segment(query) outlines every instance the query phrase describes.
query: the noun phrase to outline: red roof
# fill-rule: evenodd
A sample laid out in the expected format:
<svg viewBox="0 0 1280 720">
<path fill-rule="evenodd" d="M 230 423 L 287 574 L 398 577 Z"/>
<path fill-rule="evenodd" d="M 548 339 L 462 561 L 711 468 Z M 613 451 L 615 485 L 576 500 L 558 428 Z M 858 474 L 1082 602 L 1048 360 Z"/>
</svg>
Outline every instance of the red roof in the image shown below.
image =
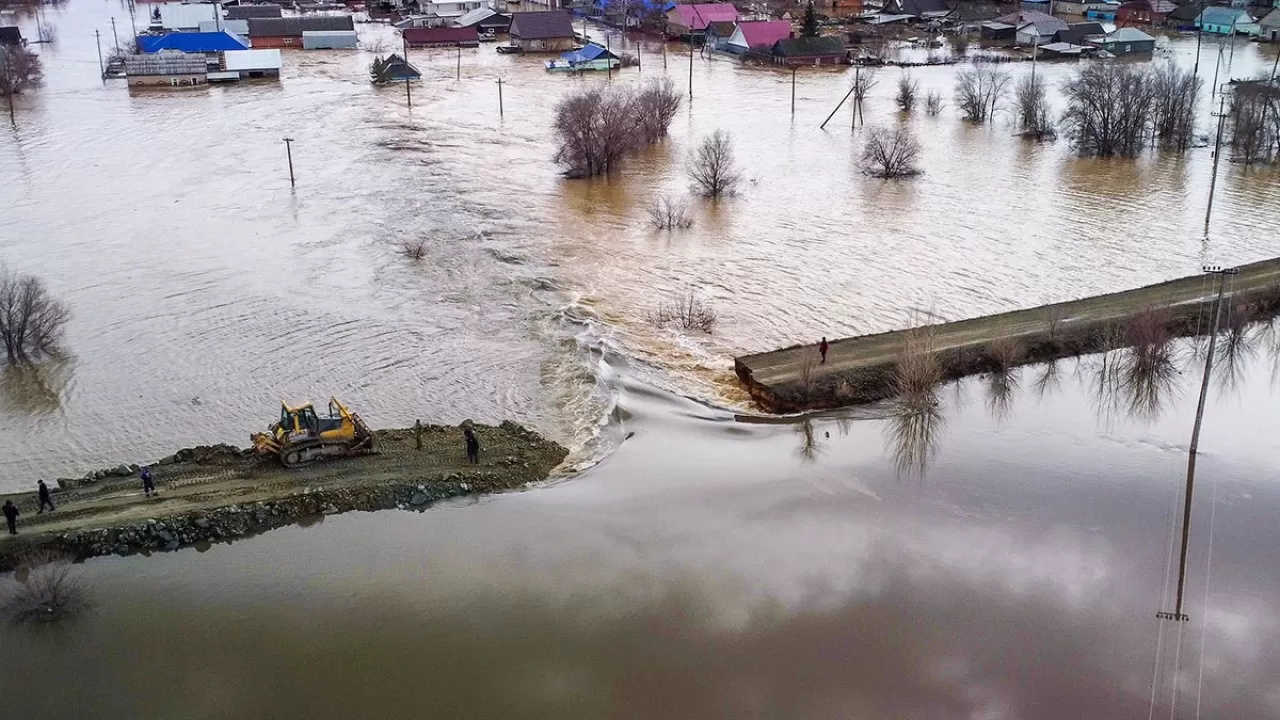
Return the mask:
<svg viewBox="0 0 1280 720">
<path fill-rule="evenodd" d="M 731 3 L 718 3 L 716 4 L 685 4 L 677 5 L 674 9 L 683 25 L 693 30 L 705 30 L 709 23 L 726 21 L 731 22 L 738 20 L 738 9 Z"/>
<path fill-rule="evenodd" d="M 791 23 L 786 21 L 752 21 L 739 23 L 738 27 L 742 32 L 748 48 L 763 46 L 771 47 L 779 40 L 789 38 L 792 32 Z"/>
<path fill-rule="evenodd" d="M 442 27 L 406 28 L 401 31 L 404 41 L 411 45 L 443 43 L 478 43 L 478 31 L 473 27 Z"/>
</svg>

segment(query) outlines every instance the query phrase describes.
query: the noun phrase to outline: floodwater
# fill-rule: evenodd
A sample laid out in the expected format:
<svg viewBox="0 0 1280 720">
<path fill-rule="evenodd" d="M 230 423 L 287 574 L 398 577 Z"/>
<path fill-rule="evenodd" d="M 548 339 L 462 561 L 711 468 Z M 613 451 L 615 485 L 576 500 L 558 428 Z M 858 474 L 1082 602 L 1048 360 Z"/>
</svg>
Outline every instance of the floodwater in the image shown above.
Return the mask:
<svg viewBox="0 0 1280 720">
<path fill-rule="evenodd" d="M 1182 376 L 1164 391 L 1165 411 L 1156 418 L 1107 413 L 1108 399 L 1093 394 L 1098 358 L 1060 364 L 1055 382 L 1039 383 L 1045 368 L 1023 369 L 1006 404 L 993 413 L 989 378 L 974 378 L 939 392 L 939 419 L 924 472 L 897 472 L 901 425 L 877 408 L 813 420 L 808 426 L 743 424 L 725 413 L 629 380 L 625 359 L 605 358 L 619 376 L 620 425 L 633 434 L 605 461 L 574 478 L 539 488 L 410 513 L 347 514 L 198 552 L 92 560 L 76 570 L 95 608 L 57 630 L 0 627 L 7 708 L 16 718 L 300 718 L 497 718 L 1056 718 L 1215 717 L 1264 718 L 1280 715 L 1280 630 L 1273 553 L 1280 540 L 1274 423 L 1274 354 L 1244 356 L 1235 390 L 1214 384 L 1201 446 L 1186 588 L 1188 623 L 1160 622 L 1155 612 L 1172 609 L 1177 562 L 1173 543 L 1199 374 L 1185 349 Z"/>
<path fill-rule="evenodd" d="M 420 417 L 444 421 L 517 419 L 573 445 L 576 465 L 588 464 L 608 451 L 595 436 L 614 394 L 592 365 L 602 344 L 621 350 L 649 382 L 724 406 L 746 407 L 731 371 L 732 355 L 808 340 L 898 327 L 924 312 L 955 318 L 1128 287 L 1197 271 L 1201 262 L 1239 263 L 1280 253 L 1280 192 L 1274 174 L 1223 165 L 1209 241 L 1201 233 L 1211 164 L 1208 150 L 1122 163 L 1075 159 L 1064 142 L 1040 147 L 1014 139 L 1006 116 L 988 127 L 969 127 L 951 111 L 902 119 L 892 104 L 898 70 L 883 70 L 865 112 L 868 123 L 910 124 L 924 144 L 925 176 L 892 184 L 862 176 L 847 107 L 822 131 L 818 126 L 845 93 L 852 69 L 807 69 L 796 74 L 796 114 L 790 115 L 791 74 L 694 56 L 692 100 L 676 119 L 668 142 L 630 160 L 614 178 L 569 182 L 558 177 L 548 125 L 555 98 L 574 87 L 610 82 L 607 76 L 574 78 L 547 74 L 537 58 L 499 55 L 491 48 L 412 52 L 427 77 L 414 91 L 412 110 L 400 88 L 374 89 L 367 81 L 368 52 L 287 52 L 280 82 L 132 93 L 119 81 L 100 82 L 93 32 L 127 34 L 131 21 L 125 5 L 74 0 L 45 14 L 60 35 L 56 45 L 42 48 L 47 86 L 20 101 L 17 129 L 0 129 L 0 262 L 41 276 L 74 310 L 64 361 L 0 378 L 0 491 L 121 461 L 145 461 L 194 443 L 239 442 L 275 417 L 274 403 L 341 397 L 376 426 L 405 425 Z M 714 204 L 693 200 L 697 225 L 674 235 L 647 229 L 643 204 L 656 193 L 688 193 L 683 167 L 690 143 L 719 127 L 732 132 L 746 181 L 740 196 Z M 658 303 L 693 287 L 720 313 L 710 337 L 656 331 L 644 318 Z M 668 74 L 683 88 L 690 63 L 678 45 L 641 47 L 642 67 L 617 74 L 616 83 Z M 1241 42 L 1223 79 L 1271 69 L 1262 47 Z M 948 91 L 954 67 L 914 69 L 924 88 Z M 360 25 L 364 44 L 395 47 L 395 35 L 383 25 Z M 411 263 L 396 251 L 411 237 L 428 240 L 428 261 Z M 283 139 L 291 136 L 298 186 L 290 190 Z M 1072 66 L 1040 63 L 1037 71 L 1061 79 Z M 1190 63 L 1194 41 L 1178 40 L 1175 59 Z M 1207 77 L 1219 52 L 1206 42 L 1201 66 Z"/>
<path fill-rule="evenodd" d="M 1208 150 L 1120 163 L 1075 159 L 1064 143 L 1040 146 L 1014 139 L 1007 118 L 975 129 L 954 115 L 900 117 L 891 104 L 898 70 L 882 70 L 866 111 L 868 123 L 909 123 L 924 144 L 925 176 L 895 184 L 862 177 L 848 109 L 817 128 L 847 89 L 852 69 L 798 71 L 793 118 L 790 74 L 694 57 L 693 94 L 664 144 L 631 159 L 614 178 L 570 182 L 557 177 L 547 120 L 561 93 L 610 78 L 548 76 L 537 60 L 480 50 L 413 52 L 427 78 L 412 93 L 367 84 L 368 52 L 288 53 L 281 82 L 144 93 L 98 80 L 93 31 L 130 24 L 123 5 L 73 0 L 47 13 L 60 41 L 44 51 L 47 86 L 19 103 L 17 129 L 0 128 L 0 261 L 42 277 L 74 309 L 65 358 L 0 379 L 0 490 L 202 442 L 237 442 L 274 417 L 274 402 L 341 396 L 375 425 L 517 418 L 571 445 L 577 469 L 538 488 L 412 513 L 348 514 L 197 552 L 93 560 L 77 568 L 95 609 L 69 626 L 45 633 L 0 626 L 0 668 L 7 711 L 28 718 L 608 717 L 613 718 L 1087 718 L 1280 716 L 1274 549 L 1280 540 L 1273 355 L 1244 354 L 1233 385 L 1214 385 L 1201 447 L 1184 625 L 1155 620 L 1172 602 L 1171 554 L 1199 371 L 1187 360 L 1159 410 L 1127 415 L 1125 400 L 1098 395 L 1096 359 L 1020 371 L 1015 384 L 977 377 L 944 390 L 930 422 L 902 421 L 881 407 L 778 426 L 734 421 L 746 402 L 730 376 L 732 354 L 829 336 L 892 328 L 924 312 L 948 319 L 1131 286 L 1280 253 L 1276 176 L 1222 164 L 1211 232 L 1201 233 L 1211 162 Z M 642 206 L 654 194 L 688 192 L 681 167 L 692 142 L 719 127 L 732 132 L 747 181 L 738 197 L 695 205 L 696 226 L 674 234 L 649 231 Z M 656 331 L 643 318 L 655 304 L 692 286 L 720 312 L 710 337 Z M 662 46 L 652 43 L 616 83 L 663 74 Z M 1259 46 L 1239 43 L 1227 78 L 1270 68 Z M 948 89 L 953 68 L 919 69 L 923 89 Z M 691 65 L 672 44 L 665 69 L 683 87 Z M 414 264 L 396 251 L 408 239 L 426 239 L 428 259 Z M 290 189 L 282 137 L 291 137 L 298 186 Z M 364 42 L 395 41 L 385 27 L 360 26 Z M 1177 40 L 1175 61 L 1192 62 L 1193 42 Z M 1064 78 L 1072 67 L 1039 63 L 1038 72 Z M 1218 48 L 1205 45 L 1201 71 L 1212 70 Z"/>
</svg>

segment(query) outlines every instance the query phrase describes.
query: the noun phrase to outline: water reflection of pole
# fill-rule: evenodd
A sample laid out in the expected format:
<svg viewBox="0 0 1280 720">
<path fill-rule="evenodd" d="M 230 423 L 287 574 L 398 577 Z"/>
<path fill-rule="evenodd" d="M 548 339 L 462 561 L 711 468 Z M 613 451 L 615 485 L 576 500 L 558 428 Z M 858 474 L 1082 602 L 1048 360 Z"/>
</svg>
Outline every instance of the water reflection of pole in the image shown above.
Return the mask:
<svg viewBox="0 0 1280 720">
<path fill-rule="evenodd" d="M 504 115 L 503 98 L 502 90 L 502 86 L 503 82 L 502 78 L 498 78 L 497 82 L 498 86 L 500 117 L 501 119 Z"/>
<path fill-rule="evenodd" d="M 797 68 L 793 66 L 791 82 L 791 114 L 794 118 L 795 108 L 796 84 L 796 74 Z"/>
<path fill-rule="evenodd" d="M 458 45 L 457 50 L 457 69 L 456 80 L 460 81 L 461 55 L 461 45 Z"/>
<path fill-rule="evenodd" d="M 1226 115 L 1225 108 L 1225 95 L 1219 95 L 1220 105 L 1219 110 L 1215 113 L 1218 118 L 1218 126 L 1216 135 L 1210 186 L 1206 211 L 1204 231 L 1207 238 L 1212 210 L 1218 167 L 1220 158 L 1224 123 Z"/>
<path fill-rule="evenodd" d="M 410 78 L 406 76 L 405 82 L 407 105 L 410 109 L 412 106 L 411 91 L 410 82 Z"/>
<path fill-rule="evenodd" d="M 688 79 L 689 85 L 688 94 L 691 102 L 693 98 L 693 76 L 694 54 L 692 28 L 689 28 L 689 77 Z"/>
<path fill-rule="evenodd" d="M 1191 513 L 1191 505 L 1194 483 L 1198 445 L 1209 385 L 1215 351 L 1227 276 L 1238 274 L 1238 268 L 1223 268 L 1215 266 L 1207 266 L 1202 269 L 1207 273 L 1219 275 L 1219 286 L 1211 324 L 1209 342 L 1189 451 L 1187 476 L 1182 527 L 1181 550 L 1175 609 L 1173 613 L 1157 613 L 1160 618 L 1186 621 L 1190 618 L 1183 612 L 1183 608 Z"/>
<path fill-rule="evenodd" d="M 286 144 L 288 163 L 290 177 L 291 187 L 296 187 L 294 171 L 291 153 L 291 143 L 293 139 L 288 137 L 282 138 Z"/>
</svg>

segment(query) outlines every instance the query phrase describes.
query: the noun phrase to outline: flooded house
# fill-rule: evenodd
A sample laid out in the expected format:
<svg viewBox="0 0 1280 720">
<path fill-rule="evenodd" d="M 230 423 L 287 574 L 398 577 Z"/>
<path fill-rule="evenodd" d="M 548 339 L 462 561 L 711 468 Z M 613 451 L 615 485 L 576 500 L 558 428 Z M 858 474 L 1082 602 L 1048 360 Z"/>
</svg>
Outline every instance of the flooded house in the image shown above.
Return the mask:
<svg viewBox="0 0 1280 720">
<path fill-rule="evenodd" d="M 1241 8 L 1213 6 L 1204 8 L 1195 21 L 1195 26 L 1205 33 L 1224 35 L 1242 35 L 1255 36 L 1261 34 L 1261 28 L 1247 11 Z"/>
<path fill-rule="evenodd" d="M 150 18 L 149 31 L 198 32 L 202 22 L 214 22 L 219 19 L 218 6 L 212 4 L 165 3 L 163 4 L 150 6 Z"/>
<path fill-rule="evenodd" d="M 261 4 L 259 5 L 238 5 L 225 7 L 225 17 L 229 20 L 247 20 L 255 18 L 282 18 L 282 9 L 280 5 L 274 4 Z"/>
<path fill-rule="evenodd" d="M 205 55 L 214 55 L 228 51 L 245 50 L 250 47 L 249 43 L 239 36 L 225 30 L 217 32 L 173 32 L 160 35 L 142 35 L 137 37 L 136 42 L 139 51 L 144 54 L 158 53 L 165 51 L 173 51 L 190 54 Z"/>
<path fill-rule="evenodd" d="M 1117 27 L 1152 26 L 1164 25 L 1169 14 L 1177 9 L 1177 5 L 1167 0 L 1133 0 L 1122 4 L 1116 9 L 1115 20 Z"/>
<path fill-rule="evenodd" d="M 704 40 L 708 26 L 714 22 L 737 22 L 740 14 L 734 4 L 724 3 L 701 4 L 700 3 L 676 5 L 667 12 L 666 35 L 671 38 Z"/>
<path fill-rule="evenodd" d="M 221 54 L 218 69 L 208 72 L 208 81 L 213 82 L 222 82 L 257 79 L 278 79 L 282 65 L 282 58 L 280 49 L 247 49 L 228 51 Z"/>
<path fill-rule="evenodd" d="M 150 54 L 127 55 L 123 60 L 127 85 L 131 87 L 155 87 L 188 88 L 207 84 L 208 62 L 203 55 L 191 54 L 176 50 L 165 50 Z"/>
<path fill-rule="evenodd" d="M 371 81 L 376 85 L 384 85 L 410 81 L 417 81 L 422 77 L 418 69 L 398 54 L 393 53 L 387 57 L 375 59 L 370 68 Z"/>
<path fill-rule="evenodd" d="M 1094 38 L 1090 44 L 1113 55 L 1135 55 L 1150 54 L 1154 52 L 1155 42 L 1154 37 L 1134 27 L 1125 27 L 1116 30 L 1100 38 Z"/>
<path fill-rule="evenodd" d="M 407 28 L 401 31 L 404 44 L 412 48 L 471 47 L 477 47 L 479 43 L 479 35 L 475 27 L 422 27 L 418 28 Z"/>
<path fill-rule="evenodd" d="M 428 27 L 445 27 L 454 25 L 456 21 L 470 12 L 488 6 L 488 3 L 480 0 L 421 0 L 420 5 L 420 17 L 424 18 Z"/>
<path fill-rule="evenodd" d="M 849 63 L 848 52 L 840 38 L 828 36 L 804 37 L 777 40 L 770 51 L 775 63 L 789 66 L 802 65 L 836 65 Z"/>
<path fill-rule="evenodd" d="M 567 11 L 554 10 L 550 11 L 521 12 L 513 13 L 509 32 L 511 44 L 523 52 L 561 52 L 572 50 L 575 45 L 575 36 L 570 15 Z"/>
<path fill-rule="evenodd" d="M 511 15 L 503 14 L 489 7 L 482 7 L 469 12 L 457 19 L 455 26 L 465 28 L 474 28 L 479 34 L 492 34 L 507 33 L 511 23 Z"/>
<path fill-rule="evenodd" d="M 0 46 L 21 46 L 25 45 L 25 41 L 18 26 L 5 26 L 0 28 Z"/>
<path fill-rule="evenodd" d="M 250 45 L 254 48 L 303 48 L 304 35 L 308 33 L 341 33 L 343 47 L 355 47 L 355 30 L 352 15 L 315 15 L 311 16 L 268 18 L 248 18 L 248 33 Z"/>
<path fill-rule="evenodd" d="M 725 50 L 737 54 L 744 54 L 753 50 L 767 52 L 780 40 L 791 38 L 794 35 L 790 21 L 748 21 L 737 23 L 732 34 L 725 44 Z"/>
<path fill-rule="evenodd" d="M 1261 39 L 1268 42 L 1277 42 L 1280 38 L 1280 5 L 1267 13 L 1258 22 L 1261 31 L 1260 34 Z"/>
</svg>

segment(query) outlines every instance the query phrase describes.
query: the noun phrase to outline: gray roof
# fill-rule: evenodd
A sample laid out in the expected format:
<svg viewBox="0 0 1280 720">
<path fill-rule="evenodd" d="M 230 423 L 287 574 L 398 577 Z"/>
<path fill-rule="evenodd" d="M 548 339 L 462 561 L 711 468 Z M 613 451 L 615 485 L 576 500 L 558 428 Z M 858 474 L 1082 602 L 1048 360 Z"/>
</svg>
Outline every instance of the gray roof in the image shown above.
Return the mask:
<svg viewBox="0 0 1280 720">
<path fill-rule="evenodd" d="M 22 44 L 22 36 L 20 30 L 17 26 L 0 27 L 0 44 L 7 44 L 18 45 Z"/>
<path fill-rule="evenodd" d="M 540 11 L 538 12 L 521 12 L 513 13 L 509 33 L 514 38 L 525 40 L 534 39 L 549 39 L 570 38 L 575 37 L 570 14 L 565 11 Z"/>
<path fill-rule="evenodd" d="M 1124 27 L 1117 30 L 1106 36 L 1106 42 L 1122 42 L 1127 43 L 1150 42 L 1154 42 L 1154 37 L 1136 28 L 1130 27 Z"/>
<path fill-rule="evenodd" d="M 999 22 L 1014 24 L 1019 30 L 1028 25 L 1034 25 L 1039 34 L 1053 34 L 1068 29 L 1068 25 L 1064 20 L 1039 11 L 1031 10 L 1026 10 L 995 18 Z"/>
<path fill-rule="evenodd" d="M 923 16 L 927 14 L 935 14 L 940 15 L 950 13 L 952 9 L 945 0 L 894 0 L 891 5 L 896 7 L 901 13 L 916 16 Z"/>
<path fill-rule="evenodd" d="M 1086 37 L 1101 35 L 1106 35 L 1105 31 L 1102 25 L 1096 22 L 1081 22 L 1069 25 L 1067 29 L 1058 31 L 1055 37 L 1055 41 L 1063 43 L 1069 43 L 1075 45 L 1083 45 Z"/>
<path fill-rule="evenodd" d="M 778 41 L 773 48 L 773 54 L 785 57 L 804 57 L 842 55 L 847 52 L 843 42 L 840 38 L 828 36 L 804 37 L 783 39 Z"/>
<path fill-rule="evenodd" d="M 282 11 L 280 5 L 239 5 L 237 6 L 231 6 L 226 8 L 226 18 L 230 20 L 246 20 L 252 18 L 277 18 L 282 17 Z"/>
<path fill-rule="evenodd" d="M 355 31 L 352 15 L 316 15 L 312 16 L 272 18 L 248 18 L 249 37 L 301 36 L 303 32 L 332 31 Z"/>
<path fill-rule="evenodd" d="M 1280 28 L 1280 6 L 1270 11 L 1258 21 L 1261 26 L 1269 28 Z"/>
<path fill-rule="evenodd" d="M 123 58 L 126 76 L 202 75 L 207 73 L 207 62 L 203 54 L 189 54 L 177 51 L 163 51 L 158 53 L 141 55 L 128 55 Z"/>
</svg>

